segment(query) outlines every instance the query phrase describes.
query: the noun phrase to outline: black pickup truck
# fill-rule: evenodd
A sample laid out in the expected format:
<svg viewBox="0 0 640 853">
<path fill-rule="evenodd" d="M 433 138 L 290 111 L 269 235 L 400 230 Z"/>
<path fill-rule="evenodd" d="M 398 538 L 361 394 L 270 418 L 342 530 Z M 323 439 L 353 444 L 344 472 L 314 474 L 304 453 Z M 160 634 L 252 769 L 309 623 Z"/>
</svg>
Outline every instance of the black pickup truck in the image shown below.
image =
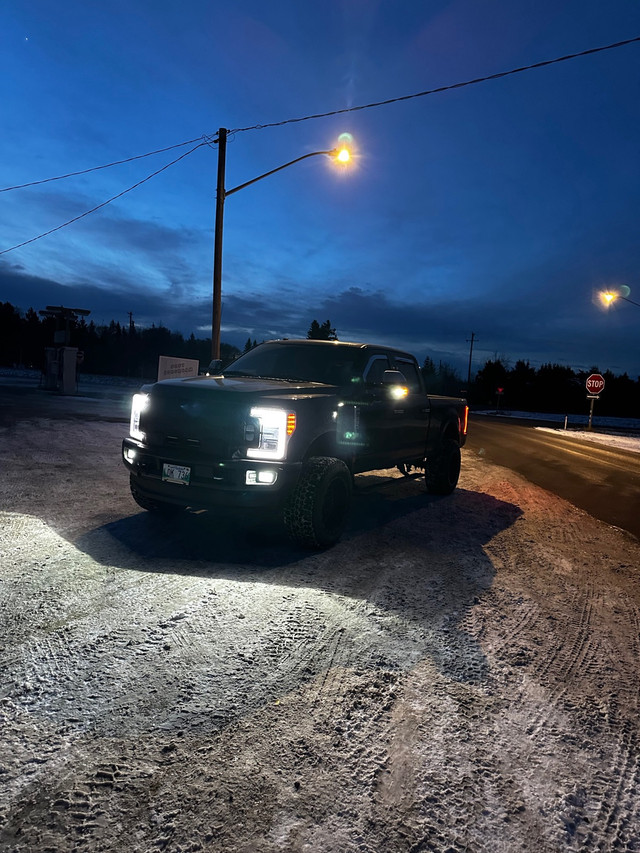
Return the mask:
<svg viewBox="0 0 640 853">
<path fill-rule="evenodd" d="M 145 386 L 133 397 L 129 437 L 123 439 L 123 461 L 129 470 L 132 496 L 143 509 L 168 516 L 188 508 L 264 508 L 278 511 L 291 538 L 305 546 L 320 549 L 334 544 L 343 532 L 351 501 L 353 474 L 397 466 L 404 475 L 424 468 L 427 492 L 449 495 L 458 483 L 461 450 L 466 438 L 468 408 L 464 399 L 427 395 L 416 358 L 406 352 L 371 344 L 307 340 L 279 340 L 262 343 L 230 364 L 223 372 L 213 362 L 207 375 L 184 379 L 169 379 Z"/>
</svg>

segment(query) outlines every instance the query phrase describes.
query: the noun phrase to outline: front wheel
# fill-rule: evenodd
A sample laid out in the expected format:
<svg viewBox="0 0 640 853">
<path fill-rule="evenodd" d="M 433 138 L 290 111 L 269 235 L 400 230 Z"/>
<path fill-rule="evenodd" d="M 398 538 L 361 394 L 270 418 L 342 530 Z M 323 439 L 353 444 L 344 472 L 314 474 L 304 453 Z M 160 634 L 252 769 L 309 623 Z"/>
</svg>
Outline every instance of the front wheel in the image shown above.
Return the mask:
<svg viewBox="0 0 640 853">
<path fill-rule="evenodd" d="M 338 459 L 329 457 L 312 457 L 305 464 L 297 484 L 284 506 L 284 522 L 289 535 L 300 545 L 316 549 L 330 547 L 338 541 L 345 527 L 351 502 L 352 484 L 351 474 L 345 463 Z"/>
<path fill-rule="evenodd" d="M 458 482 L 461 464 L 460 444 L 454 439 L 445 439 L 442 443 L 438 454 L 427 459 L 427 463 L 425 471 L 425 479 L 427 490 L 431 494 L 447 495 L 453 492 Z"/>
</svg>

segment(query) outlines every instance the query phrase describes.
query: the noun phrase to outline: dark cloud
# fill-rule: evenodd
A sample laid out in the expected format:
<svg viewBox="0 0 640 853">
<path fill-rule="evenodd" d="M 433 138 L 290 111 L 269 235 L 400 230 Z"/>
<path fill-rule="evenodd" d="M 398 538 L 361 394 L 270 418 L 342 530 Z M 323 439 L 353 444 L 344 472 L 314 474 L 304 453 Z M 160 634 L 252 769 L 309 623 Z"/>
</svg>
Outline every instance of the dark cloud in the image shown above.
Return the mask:
<svg viewBox="0 0 640 853">
<path fill-rule="evenodd" d="M 580 302 L 575 301 L 575 292 L 563 296 L 564 277 L 560 271 L 555 280 L 547 280 L 542 287 L 504 293 L 497 296 L 407 303 L 392 292 L 352 285 L 331 294 L 293 296 L 289 288 L 223 294 L 222 339 L 239 346 L 249 337 L 261 340 L 276 337 L 304 337 L 312 319 L 331 320 L 342 339 L 374 340 L 411 350 L 422 359 L 426 355 L 455 364 L 462 371 L 466 369 L 471 331 L 477 335 L 475 353 L 478 364 L 495 355 L 514 361 L 522 358 L 536 364 L 552 361 L 587 368 L 594 364 L 619 372 L 640 373 L 637 326 L 633 327 L 633 306 L 618 305 L 615 312 L 604 313 L 580 292 Z M 115 280 L 108 289 L 88 284 L 63 285 L 53 280 L 26 274 L 18 265 L 0 264 L 0 298 L 24 310 L 30 307 L 39 310 L 52 304 L 90 309 L 95 323 L 108 323 L 111 319 L 126 322 L 130 310 L 138 327 L 161 324 L 186 336 L 210 337 L 212 303 L 209 297 L 189 298 L 183 284 L 160 291 L 154 288 L 132 288 L 128 282 Z"/>
<path fill-rule="evenodd" d="M 171 225 L 152 219 L 138 219 L 121 215 L 116 201 L 68 226 L 61 234 L 72 239 L 85 235 L 93 240 L 97 239 L 103 248 L 119 251 L 133 250 L 137 253 L 164 255 L 168 253 L 192 250 L 195 245 L 204 240 L 204 233 L 198 229 Z M 78 192 L 42 190 L 31 190 L 28 202 L 22 202 L 21 209 L 27 221 L 41 222 L 31 226 L 34 232 L 23 236 L 28 239 L 82 215 L 104 202 L 110 197 L 106 190 L 103 196 L 91 196 Z"/>
</svg>

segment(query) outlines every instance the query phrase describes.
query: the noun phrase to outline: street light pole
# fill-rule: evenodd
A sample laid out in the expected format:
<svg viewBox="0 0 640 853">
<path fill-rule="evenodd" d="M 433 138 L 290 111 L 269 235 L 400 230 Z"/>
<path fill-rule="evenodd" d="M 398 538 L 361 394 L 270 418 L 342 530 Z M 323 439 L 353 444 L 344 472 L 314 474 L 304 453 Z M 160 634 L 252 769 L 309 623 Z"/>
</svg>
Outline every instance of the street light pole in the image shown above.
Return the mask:
<svg viewBox="0 0 640 853">
<path fill-rule="evenodd" d="M 470 347 L 468 367 L 467 390 L 468 395 L 471 384 L 471 375 L 472 359 L 473 349 L 475 337 L 475 333 L 472 331 L 470 342 Z"/>
<path fill-rule="evenodd" d="M 634 301 L 628 298 L 621 295 L 618 295 L 617 299 L 618 298 L 625 300 L 624 301 L 637 306 L 638 307 L 640 307 L 640 303 Z"/>
<path fill-rule="evenodd" d="M 218 132 L 218 161 L 214 241 L 213 288 L 212 326 L 212 344 L 211 355 L 212 359 L 220 359 L 221 291 L 222 255 L 223 222 L 225 193 L 226 145 L 228 132 L 226 128 L 220 128 Z"/>
<path fill-rule="evenodd" d="M 221 295 L 223 226 L 224 204 L 226 197 L 290 166 L 310 157 L 322 155 L 334 156 L 339 162 L 346 163 L 351 157 L 346 147 L 307 153 L 261 175 L 237 186 L 229 190 L 225 190 L 226 146 L 228 129 L 220 128 L 218 132 L 218 161 L 214 239 L 213 292 L 212 323 L 212 343 L 211 354 L 212 360 L 220 358 Z"/>
</svg>

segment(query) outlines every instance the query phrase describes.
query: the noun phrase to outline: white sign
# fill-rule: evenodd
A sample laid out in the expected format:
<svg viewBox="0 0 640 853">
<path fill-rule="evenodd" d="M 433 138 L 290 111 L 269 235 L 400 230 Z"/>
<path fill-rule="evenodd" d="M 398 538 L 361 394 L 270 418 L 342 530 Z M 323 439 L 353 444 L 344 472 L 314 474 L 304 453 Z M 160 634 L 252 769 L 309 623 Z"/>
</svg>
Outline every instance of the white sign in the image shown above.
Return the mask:
<svg viewBox="0 0 640 853">
<path fill-rule="evenodd" d="M 158 381 L 166 379 L 186 378 L 191 377 L 198 376 L 199 370 L 199 361 L 195 359 L 179 358 L 163 356 L 159 356 L 158 371 Z"/>
</svg>

